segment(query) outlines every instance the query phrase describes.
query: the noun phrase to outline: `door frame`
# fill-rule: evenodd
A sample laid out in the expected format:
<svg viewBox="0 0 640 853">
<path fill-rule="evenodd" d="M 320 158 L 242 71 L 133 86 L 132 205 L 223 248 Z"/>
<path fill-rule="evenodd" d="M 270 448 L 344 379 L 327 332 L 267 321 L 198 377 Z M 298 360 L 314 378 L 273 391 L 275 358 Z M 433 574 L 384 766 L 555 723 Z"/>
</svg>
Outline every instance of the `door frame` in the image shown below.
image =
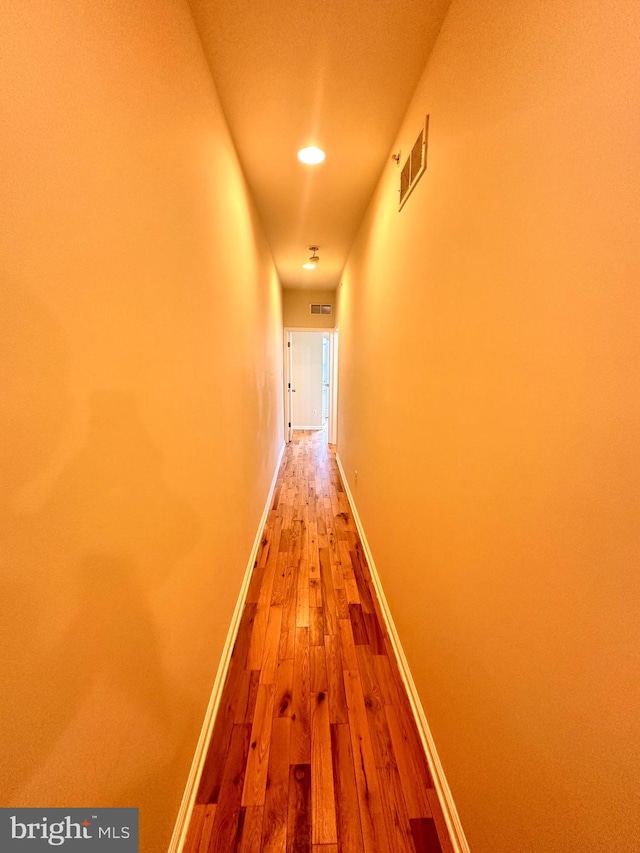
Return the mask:
<svg viewBox="0 0 640 853">
<path fill-rule="evenodd" d="M 338 389 L 338 354 L 339 332 L 337 327 L 330 332 L 330 347 L 329 356 L 330 360 L 329 369 L 329 412 L 328 435 L 328 444 L 337 445 L 337 433 Z"/>
<path fill-rule="evenodd" d="M 292 389 L 291 384 L 292 362 L 292 329 L 285 329 L 284 342 L 284 387 L 285 419 L 284 423 L 285 433 L 285 439 L 286 443 L 290 443 L 292 436 Z"/>
<path fill-rule="evenodd" d="M 294 390 L 291 386 L 292 332 L 308 332 L 328 334 L 330 339 L 329 397 L 328 443 L 335 444 L 337 439 L 337 414 L 338 396 L 337 392 L 338 376 L 338 328 L 285 327 L 283 336 L 284 388 L 284 430 L 285 440 L 288 444 L 291 440 L 293 418 L 292 417 L 293 406 L 292 401 L 292 394 Z"/>
</svg>

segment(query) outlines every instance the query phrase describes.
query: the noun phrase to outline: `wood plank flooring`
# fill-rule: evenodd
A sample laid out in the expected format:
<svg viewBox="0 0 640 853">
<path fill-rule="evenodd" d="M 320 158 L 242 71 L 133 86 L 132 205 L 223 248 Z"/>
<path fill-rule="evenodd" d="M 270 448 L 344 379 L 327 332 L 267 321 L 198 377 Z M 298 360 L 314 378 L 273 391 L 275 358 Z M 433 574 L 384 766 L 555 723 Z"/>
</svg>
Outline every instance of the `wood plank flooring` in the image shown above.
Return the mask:
<svg viewBox="0 0 640 853">
<path fill-rule="evenodd" d="M 369 570 L 331 447 L 327 446 L 325 432 L 297 431 L 285 452 L 253 574 L 183 853 L 453 853 L 450 840 L 371 580 Z"/>
</svg>

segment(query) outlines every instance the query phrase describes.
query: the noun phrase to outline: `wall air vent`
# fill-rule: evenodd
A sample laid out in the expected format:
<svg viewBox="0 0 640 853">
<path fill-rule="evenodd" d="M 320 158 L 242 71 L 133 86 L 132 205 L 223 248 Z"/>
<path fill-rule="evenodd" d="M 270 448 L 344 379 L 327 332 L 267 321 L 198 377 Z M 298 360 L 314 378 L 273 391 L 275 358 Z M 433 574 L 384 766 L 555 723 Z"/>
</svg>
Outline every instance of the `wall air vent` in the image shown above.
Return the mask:
<svg viewBox="0 0 640 853">
<path fill-rule="evenodd" d="M 400 187 L 399 210 L 401 210 L 407 199 L 413 190 L 416 184 L 426 169 L 427 159 L 427 144 L 428 138 L 429 116 L 427 115 L 425 121 L 425 126 L 421 131 L 412 148 L 410 153 L 402 167 L 400 178 Z"/>
<path fill-rule="evenodd" d="M 310 304 L 310 313 L 314 315 L 332 315 L 332 304 Z"/>
</svg>

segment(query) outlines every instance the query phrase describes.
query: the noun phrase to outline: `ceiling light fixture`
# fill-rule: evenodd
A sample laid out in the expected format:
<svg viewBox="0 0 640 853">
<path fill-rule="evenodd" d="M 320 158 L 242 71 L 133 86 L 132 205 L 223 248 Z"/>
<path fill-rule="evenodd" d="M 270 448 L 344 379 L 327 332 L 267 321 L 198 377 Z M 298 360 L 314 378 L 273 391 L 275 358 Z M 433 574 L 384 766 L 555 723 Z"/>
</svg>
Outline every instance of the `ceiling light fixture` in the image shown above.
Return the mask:
<svg viewBox="0 0 640 853">
<path fill-rule="evenodd" d="M 310 146 L 300 150 L 297 155 L 299 160 L 303 163 L 310 165 L 318 164 L 324 161 L 325 157 L 325 153 L 319 148 L 315 146 Z"/>
<path fill-rule="evenodd" d="M 311 257 L 309 259 L 303 266 L 304 269 L 311 270 L 315 269 L 316 266 L 319 261 L 319 257 L 317 254 L 319 247 L 317 246 L 310 246 L 309 249 L 312 253 Z"/>
</svg>

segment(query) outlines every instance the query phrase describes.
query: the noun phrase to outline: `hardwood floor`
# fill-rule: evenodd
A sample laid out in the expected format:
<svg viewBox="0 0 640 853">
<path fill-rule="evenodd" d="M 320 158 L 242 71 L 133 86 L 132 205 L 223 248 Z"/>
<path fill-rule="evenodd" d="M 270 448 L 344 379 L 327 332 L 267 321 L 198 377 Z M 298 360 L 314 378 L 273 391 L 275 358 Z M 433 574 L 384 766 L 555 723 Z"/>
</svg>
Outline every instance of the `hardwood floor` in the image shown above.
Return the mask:
<svg viewBox="0 0 640 853">
<path fill-rule="evenodd" d="M 286 449 L 250 586 L 185 845 L 185 853 L 417 853 L 452 853 L 451 843 L 377 601 L 368 568 L 332 450 L 326 446 L 326 433 L 299 431 Z"/>
</svg>

